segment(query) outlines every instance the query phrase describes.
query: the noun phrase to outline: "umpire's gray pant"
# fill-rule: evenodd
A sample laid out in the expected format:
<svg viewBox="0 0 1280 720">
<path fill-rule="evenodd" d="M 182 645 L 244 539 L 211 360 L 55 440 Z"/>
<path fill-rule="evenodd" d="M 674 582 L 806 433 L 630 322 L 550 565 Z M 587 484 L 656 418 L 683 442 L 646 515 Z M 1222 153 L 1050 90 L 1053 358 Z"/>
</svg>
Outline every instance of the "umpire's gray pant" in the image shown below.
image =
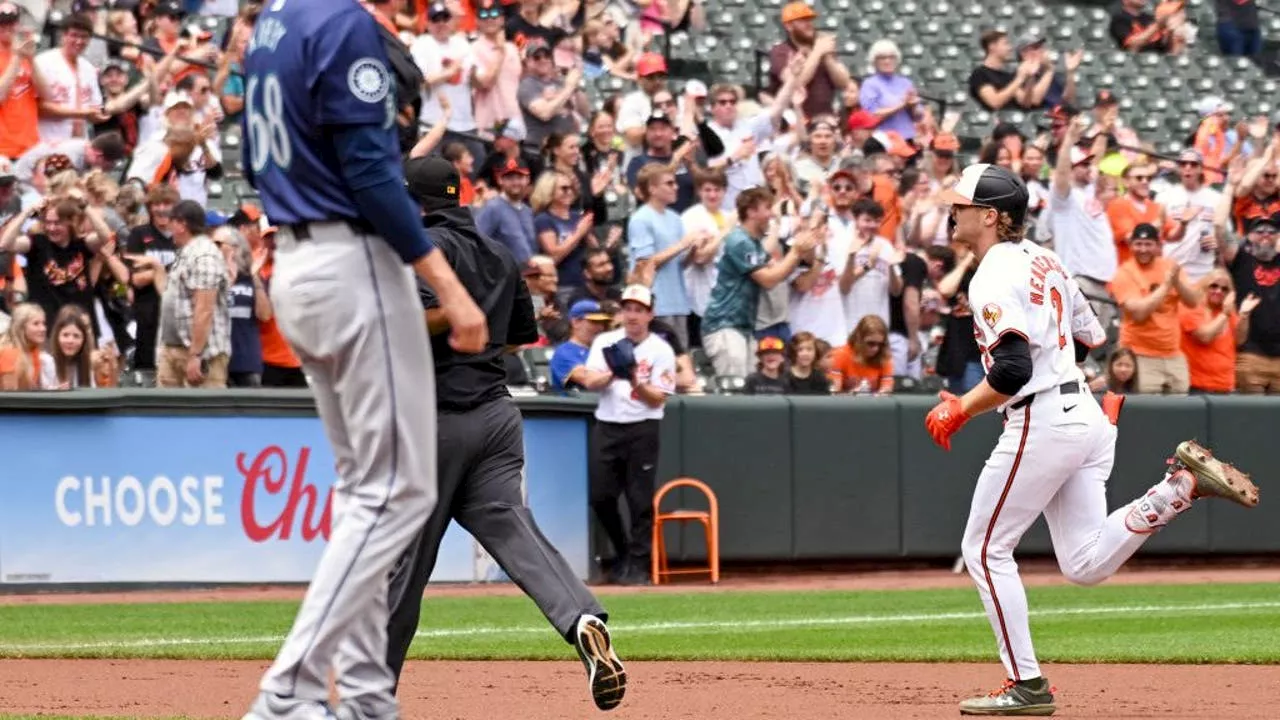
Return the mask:
<svg viewBox="0 0 1280 720">
<path fill-rule="evenodd" d="M 540 531 L 524 501 L 521 485 L 524 459 L 522 417 L 511 398 L 500 398 L 463 413 L 440 411 L 437 417 L 438 447 L 445 450 L 438 455 L 438 502 L 419 537 L 397 564 L 391 580 L 388 663 L 397 681 L 418 626 L 423 593 L 437 558 L 440 544 L 451 518 L 478 540 L 510 578 L 531 598 L 562 637 L 569 641 L 581 615 L 607 616 L 597 600 Z"/>
</svg>

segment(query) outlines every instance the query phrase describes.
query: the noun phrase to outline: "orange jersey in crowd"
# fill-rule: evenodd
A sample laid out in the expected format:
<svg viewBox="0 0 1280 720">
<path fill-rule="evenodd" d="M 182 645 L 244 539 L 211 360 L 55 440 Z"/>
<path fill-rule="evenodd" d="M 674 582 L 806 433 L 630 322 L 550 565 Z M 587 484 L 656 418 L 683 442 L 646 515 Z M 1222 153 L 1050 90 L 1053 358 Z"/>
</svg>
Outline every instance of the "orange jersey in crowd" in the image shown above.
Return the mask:
<svg viewBox="0 0 1280 720">
<path fill-rule="evenodd" d="M 886 351 L 884 362 L 879 366 L 868 365 L 857 359 L 852 348 L 847 344 L 834 349 L 831 356 L 831 369 L 828 375 L 833 385 L 842 391 L 853 391 L 865 380 L 873 391 L 888 392 L 893 390 L 893 368 L 891 359 Z"/>
<path fill-rule="evenodd" d="M 1237 233 L 1244 234 L 1247 230 L 1246 221 L 1261 217 L 1270 217 L 1280 212 L 1280 191 L 1260 200 L 1251 193 L 1235 199 L 1232 213 Z"/>
<path fill-rule="evenodd" d="M 0 104 L 0 156 L 17 159 L 39 142 L 37 93 L 34 84 L 33 66 L 30 59 L 23 58 L 20 63 L 18 73 L 10 89 L 9 94 Z M 12 57 L 12 50 L 0 48 L 0 70 L 8 67 Z"/>
<path fill-rule="evenodd" d="M 1236 382 L 1236 351 L 1235 334 L 1240 318 L 1236 313 L 1229 313 L 1226 328 L 1207 344 L 1198 341 L 1193 335 L 1195 330 L 1212 319 L 1207 307 L 1202 305 L 1194 308 L 1179 307 L 1179 320 L 1182 333 L 1181 346 L 1187 362 L 1191 387 L 1201 390 L 1224 392 L 1234 391 Z"/>
<path fill-rule="evenodd" d="M 1170 289 L 1161 305 L 1157 307 L 1145 321 L 1137 323 L 1122 311 L 1119 342 L 1138 355 L 1160 358 L 1172 357 L 1180 353 L 1181 343 L 1177 307 L 1179 301 L 1176 289 Z M 1108 288 L 1118 305 L 1122 306 L 1132 299 L 1149 296 L 1153 288 L 1164 282 L 1170 269 L 1176 265 L 1167 257 L 1156 257 L 1148 266 L 1141 266 L 1133 259 L 1120 266 Z"/>
<path fill-rule="evenodd" d="M 38 388 L 42 371 L 41 362 L 41 350 L 37 348 L 29 351 L 32 374 L 31 378 L 18 378 L 18 388 L 21 390 Z M 0 348 L 0 375 L 8 375 L 14 373 L 18 370 L 18 363 L 20 350 L 14 346 Z"/>
<path fill-rule="evenodd" d="M 1138 203 L 1128 196 L 1121 196 L 1114 199 L 1108 204 L 1106 211 L 1112 230 L 1117 252 L 1117 264 L 1122 264 L 1131 258 L 1128 239 L 1137 225 L 1146 223 L 1161 229 L 1161 238 L 1166 240 L 1176 227 L 1176 222 L 1168 218 L 1162 229 L 1159 221 L 1164 208 L 1152 199 L 1144 203 Z"/>
<path fill-rule="evenodd" d="M 265 364 L 285 368 L 297 368 L 302 365 L 280 332 L 274 316 L 270 320 L 258 322 L 259 333 L 262 350 L 262 359 Z M 261 275 L 264 283 L 269 282 L 273 269 L 273 260 L 269 260 L 262 266 Z"/>
</svg>

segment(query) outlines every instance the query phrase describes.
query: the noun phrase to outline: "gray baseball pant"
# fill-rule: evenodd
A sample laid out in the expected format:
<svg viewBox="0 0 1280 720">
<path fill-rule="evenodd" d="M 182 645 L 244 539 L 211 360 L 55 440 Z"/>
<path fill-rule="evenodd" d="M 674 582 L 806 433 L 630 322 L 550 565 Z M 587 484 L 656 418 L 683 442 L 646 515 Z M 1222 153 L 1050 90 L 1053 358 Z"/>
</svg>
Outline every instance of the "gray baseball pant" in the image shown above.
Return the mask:
<svg viewBox="0 0 1280 720">
<path fill-rule="evenodd" d="M 328 701 L 330 670 L 335 671 L 343 704 L 354 703 L 374 717 L 397 717 L 393 675 L 386 664 L 389 577 L 396 561 L 418 533 L 422 518 L 436 506 L 436 464 L 434 370 L 425 326 L 413 274 L 383 239 L 358 233 L 345 223 L 312 223 L 307 240 L 299 240 L 285 227 L 279 231 L 271 296 L 280 329 L 297 354 L 310 381 L 318 412 L 335 455 L 338 478 L 334 488 L 330 536 L 291 630 L 261 685 L 262 691 L 281 696 L 286 705 Z"/>
<path fill-rule="evenodd" d="M 408 651 L 418 627 L 423 593 L 435 564 L 443 536 L 451 518 L 478 540 L 518 587 L 531 598 L 558 633 L 570 642 L 579 617 L 589 614 L 608 619 L 600 603 L 541 532 L 524 500 L 522 489 L 524 461 L 522 416 L 511 398 L 499 398 L 466 412 L 438 412 L 438 445 L 449 450 L 439 454 L 439 501 L 415 542 L 397 564 L 391 583 L 387 663 L 398 680 Z"/>
</svg>

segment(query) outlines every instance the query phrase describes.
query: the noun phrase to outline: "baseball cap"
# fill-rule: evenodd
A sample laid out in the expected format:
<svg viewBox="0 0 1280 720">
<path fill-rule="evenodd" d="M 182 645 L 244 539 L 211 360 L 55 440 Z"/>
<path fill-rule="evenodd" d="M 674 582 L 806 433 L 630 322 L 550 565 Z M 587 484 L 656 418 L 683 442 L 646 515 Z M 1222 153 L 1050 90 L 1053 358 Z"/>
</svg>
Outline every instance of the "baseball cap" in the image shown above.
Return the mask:
<svg viewBox="0 0 1280 720">
<path fill-rule="evenodd" d="M 1016 50 L 1019 54 L 1024 50 L 1034 47 L 1038 47 L 1043 46 L 1046 42 L 1046 38 L 1034 32 L 1028 32 L 1018 36 L 1015 45 Z"/>
<path fill-rule="evenodd" d="M 1264 216 L 1251 219 L 1248 223 L 1247 228 L 1247 232 L 1255 232 L 1264 229 L 1269 229 L 1274 231 L 1280 228 L 1280 223 L 1277 218 L 1273 216 L 1269 217 Z"/>
<path fill-rule="evenodd" d="M 951 188 L 943 190 L 939 198 L 942 203 L 961 206 L 980 206 L 989 207 L 1008 214 L 1016 227 L 1022 227 L 1029 201 L 1029 194 L 1025 183 L 1009 170 L 993 164 L 979 163 L 965 168 L 957 182 Z"/>
<path fill-rule="evenodd" d="M 1078 114 L 1078 110 L 1072 105 L 1068 103 L 1060 103 L 1049 110 L 1046 114 L 1048 118 L 1052 121 L 1064 122 Z"/>
<path fill-rule="evenodd" d="M 163 111 L 167 111 L 173 108 L 184 104 L 190 107 L 195 107 L 189 95 L 184 92 L 172 91 L 165 96 L 163 107 Z"/>
<path fill-rule="evenodd" d="M 879 119 L 871 113 L 864 110 L 858 110 L 850 113 L 847 123 L 849 131 L 874 129 L 879 123 Z"/>
<path fill-rule="evenodd" d="M 59 153 L 47 155 L 44 161 L 44 171 L 46 176 L 49 177 L 68 170 L 74 170 L 75 166 L 70 157 L 65 154 Z"/>
<path fill-rule="evenodd" d="M 452 13 L 444 2 L 433 2 L 428 9 L 428 19 L 433 21 L 440 19 L 448 19 L 452 18 Z"/>
<path fill-rule="evenodd" d="M 125 60 L 118 58 L 110 58 L 104 64 L 99 74 L 104 74 L 109 71 L 117 71 L 125 73 L 126 75 L 130 73 L 130 64 Z"/>
<path fill-rule="evenodd" d="M 185 10 L 180 0 L 161 0 L 155 7 L 152 13 L 155 16 L 163 16 L 177 18 L 183 18 L 186 14 Z"/>
<path fill-rule="evenodd" d="M 761 339 L 758 344 L 757 354 L 761 354 L 769 352 L 785 352 L 785 343 L 778 337 L 768 336 Z"/>
<path fill-rule="evenodd" d="M 646 126 L 655 123 L 665 123 L 669 125 L 674 125 L 672 120 L 664 110 L 654 109 L 646 120 Z"/>
<path fill-rule="evenodd" d="M 1178 157 L 1178 163 L 1188 162 L 1192 162 L 1203 165 L 1204 160 L 1200 152 L 1194 149 L 1189 148 L 1182 150 Z"/>
<path fill-rule="evenodd" d="M 1112 91 L 1106 89 L 1102 89 L 1096 94 L 1095 101 L 1095 107 L 1101 107 L 1112 106 L 1118 104 L 1118 100 Z"/>
<path fill-rule="evenodd" d="M 228 223 L 228 217 L 216 210 L 210 209 L 206 211 L 205 220 L 206 227 L 211 229 L 223 226 Z"/>
<path fill-rule="evenodd" d="M 1134 227 L 1130 235 L 1130 240 L 1158 240 L 1160 237 L 1160 232 L 1155 226 L 1149 223 L 1140 223 Z"/>
<path fill-rule="evenodd" d="M 668 70 L 665 58 L 661 54 L 650 52 L 642 53 L 637 59 L 635 65 L 637 77 L 644 77 L 661 74 L 666 75 Z"/>
<path fill-rule="evenodd" d="M 918 151 L 913 145 L 902 138 L 901 134 L 896 131 L 875 132 L 872 137 L 882 144 L 885 150 L 889 155 L 903 158 L 909 158 L 914 156 Z"/>
<path fill-rule="evenodd" d="M 404 173 L 406 186 L 410 194 L 428 210 L 441 207 L 456 207 L 459 203 L 461 180 L 459 173 L 452 163 L 440 156 L 424 156 L 407 160 L 404 164 Z"/>
<path fill-rule="evenodd" d="M 1231 113 L 1234 109 L 1234 105 L 1215 95 L 1210 95 L 1200 100 L 1196 105 L 1197 112 L 1202 116 L 1208 116 L 1219 113 Z"/>
<path fill-rule="evenodd" d="M 576 301 L 570 308 L 569 313 L 570 318 L 574 320 L 583 319 L 592 321 L 607 322 L 612 319 L 611 315 L 603 311 L 598 301 L 587 299 Z"/>
<path fill-rule="evenodd" d="M 783 24 L 800 20 L 817 18 L 817 14 L 815 10 L 807 4 L 803 2 L 791 2 L 784 6 L 781 12 L 781 21 Z"/>
<path fill-rule="evenodd" d="M 551 54 L 551 49 L 547 42 L 540 37 L 533 36 L 527 39 L 522 49 L 521 54 L 522 59 L 528 60 L 542 53 L 549 55 Z"/>
<path fill-rule="evenodd" d="M 20 18 L 20 10 L 17 5 L 11 2 L 0 3 L 0 24 L 12 24 L 18 22 Z"/>
<path fill-rule="evenodd" d="M 262 217 L 262 212 L 258 207 L 246 204 L 242 204 L 229 219 L 228 223 L 234 227 L 238 227 L 246 225 L 257 225 Z"/>
<path fill-rule="evenodd" d="M 694 79 L 688 81 L 684 87 L 684 93 L 690 97 L 699 98 L 706 98 L 708 95 L 708 87 L 700 80 Z"/>
<path fill-rule="evenodd" d="M 509 174 L 515 174 L 530 175 L 530 170 L 521 160 L 514 158 L 508 160 L 496 170 L 495 174 L 497 178 L 501 178 Z"/>
<path fill-rule="evenodd" d="M 647 287 L 637 284 L 626 286 L 621 296 L 620 302 L 625 304 L 627 302 L 635 302 L 642 305 L 647 309 L 652 309 L 653 305 L 653 296 L 651 290 Z"/>
<path fill-rule="evenodd" d="M 835 170 L 828 175 L 828 182 L 832 182 L 838 177 L 842 176 L 852 178 L 858 173 L 866 171 L 864 164 L 865 158 L 849 157 L 845 157 L 840 163 Z"/>
</svg>

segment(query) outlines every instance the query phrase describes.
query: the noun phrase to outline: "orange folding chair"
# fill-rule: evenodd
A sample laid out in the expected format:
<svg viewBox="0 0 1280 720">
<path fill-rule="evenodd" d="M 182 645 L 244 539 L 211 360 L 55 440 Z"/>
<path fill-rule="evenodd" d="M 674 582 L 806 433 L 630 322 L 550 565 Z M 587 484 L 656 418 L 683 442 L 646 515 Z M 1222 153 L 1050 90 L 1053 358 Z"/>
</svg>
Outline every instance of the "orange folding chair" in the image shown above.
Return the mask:
<svg viewBox="0 0 1280 720">
<path fill-rule="evenodd" d="M 672 480 L 661 487 L 654 496 L 653 505 L 654 514 L 652 544 L 652 583 L 658 586 L 665 577 L 677 574 L 698 574 L 709 573 L 712 583 L 718 583 L 719 576 L 718 519 L 718 502 L 714 493 L 705 483 L 693 478 L 684 477 Z M 706 538 L 708 566 L 674 570 L 669 569 L 662 525 L 666 522 L 700 522 L 703 526 Z M 700 491 L 707 499 L 708 511 L 678 510 L 663 514 L 660 504 L 667 493 L 679 487 L 688 487 Z"/>
</svg>

